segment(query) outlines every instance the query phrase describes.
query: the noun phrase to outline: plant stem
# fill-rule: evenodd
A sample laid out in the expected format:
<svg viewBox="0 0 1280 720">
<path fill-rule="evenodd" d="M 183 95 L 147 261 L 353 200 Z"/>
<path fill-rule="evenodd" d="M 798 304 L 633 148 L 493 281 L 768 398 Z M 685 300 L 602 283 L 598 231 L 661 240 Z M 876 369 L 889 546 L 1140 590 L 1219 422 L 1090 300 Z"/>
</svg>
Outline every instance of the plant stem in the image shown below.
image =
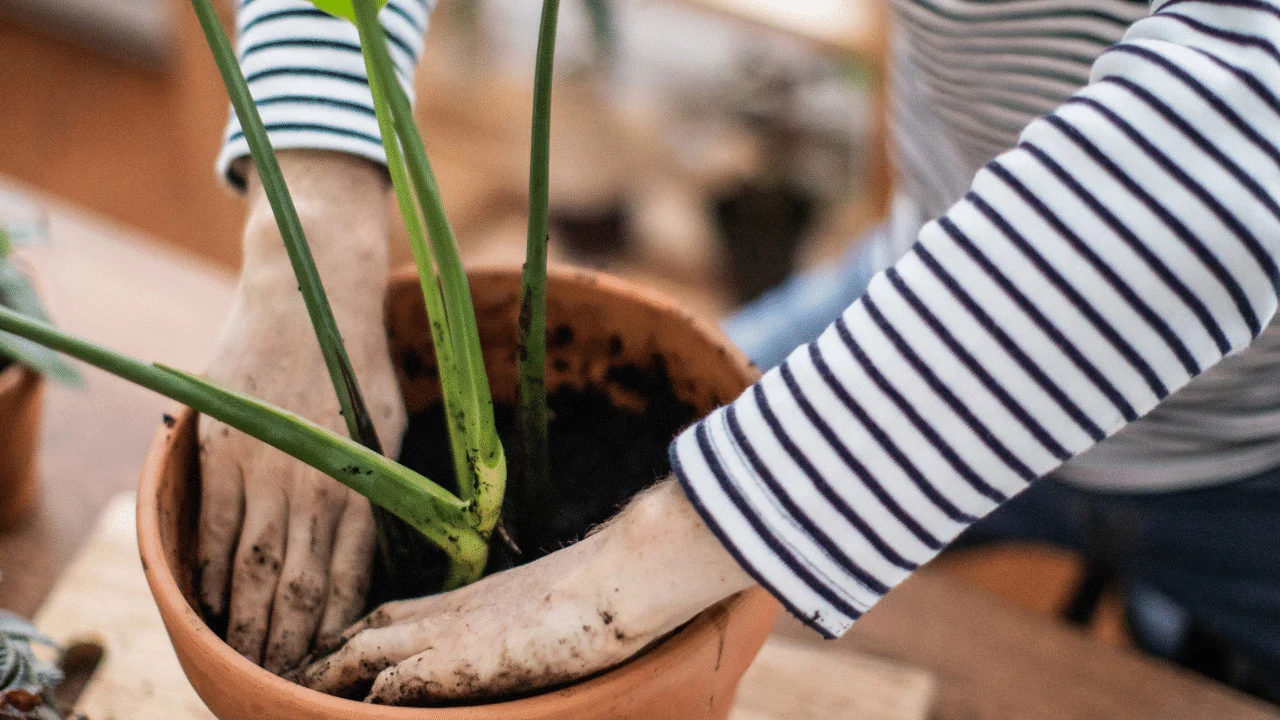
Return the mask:
<svg viewBox="0 0 1280 720">
<path fill-rule="evenodd" d="M 445 381 L 456 373 L 452 349 L 453 340 L 450 334 L 439 281 L 426 240 L 408 176 L 383 85 L 366 55 L 366 68 L 377 119 L 387 159 L 388 167 L 399 210 L 403 219 L 420 280 L 442 387 L 442 396 L 447 418 L 453 418 L 459 403 L 457 383 Z M 457 424 L 451 421 L 446 423 L 448 430 L 455 463 L 455 477 L 459 487 L 472 487 L 467 481 L 470 471 L 467 461 L 465 432 Z M 358 26 L 362 47 L 383 40 L 379 37 L 369 37 L 367 27 Z"/>
<path fill-rule="evenodd" d="M 262 184 L 274 214 L 316 334 L 351 438 L 377 452 L 381 452 L 381 446 L 344 345 L 298 216 L 257 108 L 232 47 L 209 0 L 192 0 L 198 18 L 249 146 Z"/>
<path fill-rule="evenodd" d="M 388 104 L 382 79 L 375 71 L 367 49 L 364 53 L 367 74 L 389 171 L 399 210 L 404 221 L 420 280 L 440 380 L 447 427 L 454 464 L 455 485 L 461 490 L 475 488 L 468 457 L 465 427 L 453 420 L 462 404 L 459 383 L 454 380 L 458 373 L 453 356 L 453 342 L 448 325 L 440 284 L 427 244 Z M 422 555 L 414 539 L 394 530 L 391 523 L 382 521 L 379 544 L 384 564 L 390 571 L 387 578 L 397 586 L 397 595 L 409 596 L 420 595 L 424 588 L 414 580 Z M 362 49 L 384 41 L 376 10 L 367 3 L 352 7 L 355 12 L 371 14 L 373 22 L 357 22 Z M 451 566 L 449 583 L 468 584 L 480 578 L 479 574 L 472 575 L 455 566 Z"/>
<path fill-rule="evenodd" d="M 450 422 L 456 422 L 466 433 L 470 485 L 460 478 L 460 497 L 475 500 L 479 517 L 478 529 L 486 538 L 496 526 L 501 512 L 506 480 L 505 456 L 496 431 L 492 403 L 469 286 L 453 232 L 445 213 L 438 186 L 421 138 L 416 127 L 407 95 L 397 79 L 371 0 L 356 0 L 354 4 L 357 25 L 363 36 L 380 40 L 363 44 L 367 63 L 385 95 L 394 127 L 403 149 L 405 163 L 422 213 L 437 268 L 456 370 L 455 374 L 462 406 L 454 409 Z"/>
<path fill-rule="evenodd" d="M 364 446 L 291 413 L 181 371 L 158 365 L 146 364 L 62 332 L 50 326 L 0 306 L 0 329 L 73 357 L 191 407 L 284 452 L 334 478 L 399 517 L 449 553 L 457 572 L 469 572 L 478 577 L 483 570 L 488 542 L 470 527 L 474 520 L 473 504 L 462 500 L 430 480 Z"/>
<path fill-rule="evenodd" d="M 523 533 L 532 534 L 531 549 L 537 549 L 541 534 L 536 528 L 539 515 L 543 515 L 551 490 L 549 472 L 548 415 L 545 379 L 546 353 L 546 302 L 551 108 L 559 0 L 543 0 L 535 74 L 529 186 L 529 215 L 526 254 L 521 281 L 519 357 L 518 419 L 524 469 L 523 487 L 520 492 Z"/>
</svg>

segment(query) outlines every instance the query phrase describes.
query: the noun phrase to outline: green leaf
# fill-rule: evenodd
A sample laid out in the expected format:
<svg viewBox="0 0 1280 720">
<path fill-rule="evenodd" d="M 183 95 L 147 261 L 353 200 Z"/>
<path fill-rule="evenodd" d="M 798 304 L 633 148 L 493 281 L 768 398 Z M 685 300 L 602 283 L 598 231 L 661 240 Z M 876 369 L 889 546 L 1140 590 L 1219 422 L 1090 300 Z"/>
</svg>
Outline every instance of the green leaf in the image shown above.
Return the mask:
<svg viewBox="0 0 1280 720">
<path fill-rule="evenodd" d="M 16 336 L 0 333 L 0 356 L 6 357 L 66 385 L 77 387 L 83 385 L 83 379 L 78 371 L 53 351 Z M 16 266 L 0 257 L 0 305 L 32 318 L 48 323 L 48 316 L 34 288 L 27 277 Z"/>
<path fill-rule="evenodd" d="M 355 11 L 352 0 L 310 0 L 317 8 L 330 14 L 350 21 L 354 23 L 356 19 Z M 377 9 L 379 10 L 387 4 L 387 0 L 375 0 Z"/>
<path fill-rule="evenodd" d="M 83 385 L 83 379 L 77 370 L 68 363 L 57 353 L 12 334 L 0 332 L 0 357 L 7 358 L 68 386 L 77 387 Z"/>
<path fill-rule="evenodd" d="M 189 406 L 286 453 L 337 480 L 405 521 L 450 554 L 456 574 L 459 567 L 479 578 L 487 556 L 487 541 L 473 529 L 477 515 L 473 503 L 465 502 L 423 476 L 362 445 L 289 412 L 240 393 L 234 392 L 179 370 L 143 363 L 63 332 L 5 308 L 0 308 L 0 331 L 9 332 L 68 355 Z"/>
</svg>

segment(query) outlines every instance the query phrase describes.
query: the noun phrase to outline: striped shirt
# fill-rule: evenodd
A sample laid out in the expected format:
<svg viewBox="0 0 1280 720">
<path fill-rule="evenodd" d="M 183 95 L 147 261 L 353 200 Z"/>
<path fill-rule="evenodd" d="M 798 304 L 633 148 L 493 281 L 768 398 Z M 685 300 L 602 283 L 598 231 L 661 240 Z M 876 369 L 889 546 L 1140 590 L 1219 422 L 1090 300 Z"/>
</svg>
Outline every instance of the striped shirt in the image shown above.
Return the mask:
<svg viewBox="0 0 1280 720">
<path fill-rule="evenodd" d="M 244 75 L 275 149 L 322 149 L 351 153 L 379 163 L 386 163 L 356 28 L 350 22 L 328 15 L 305 0 L 237 0 L 237 48 Z M 401 83 L 412 99 L 414 74 L 435 0 L 391 0 L 379 16 L 388 36 L 389 51 Z M 232 161 L 251 154 L 238 120 L 232 111 L 217 164 L 218 173 L 234 186 L 243 190 L 243 180 L 235 175 Z"/>
<path fill-rule="evenodd" d="M 1119 0 L 895 0 L 900 22 L 895 42 L 897 142 L 902 181 L 889 238 L 878 251 L 884 267 L 859 299 L 812 345 L 803 346 L 738 399 L 683 433 L 672 446 L 672 463 L 693 504 L 739 562 L 790 609 L 826 635 L 839 635 L 885 594 L 966 528 L 1041 476 L 1082 467 L 1116 483 L 1124 448 L 1162 441 L 1197 454 L 1213 436 L 1225 445 L 1265 445 L 1265 451 L 1232 467 L 1275 461 L 1276 444 L 1255 417 L 1236 422 L 1220 400 L 1240 401 L 1245 415 L 1280 407 L 1274 389 L 1247 386 L 1252 375 L 1271 371 L 1279 344 L 1267 328 L 1276 309 L 1280 230 L 1280 7 L 1266 0 L 1166 0 L 1150 6 Z M 352 132 L 377 135 L 366 113 L 331 110 L 324 101 L 279 102 L 272 139 L 381 156 L 372 142 L 355 146 Z M 331 92 L 327 63 L 350 59 L 327 45 L 318 49 L 278 45 L 270 63 L 311 68 L 268 90 L 258 81 L 255 97 Z M 241 48 L 252 74 L 276 72 L 254 45 L 318 35 L 313 23 L 250 27 L 266 7 L 303 6 L 298 0 L 249 0 L 241 15 Z M 1177 391 L 1177 397 L 1100 449 L 1066 463 L 1142 417 Z M 1259 347 L 1201 375 L 1263 334 Z M 241 155 L 233 126 L 224 158 Z M 1211 464 L 1199 481 L 1229 477 Z"/>
</svg>

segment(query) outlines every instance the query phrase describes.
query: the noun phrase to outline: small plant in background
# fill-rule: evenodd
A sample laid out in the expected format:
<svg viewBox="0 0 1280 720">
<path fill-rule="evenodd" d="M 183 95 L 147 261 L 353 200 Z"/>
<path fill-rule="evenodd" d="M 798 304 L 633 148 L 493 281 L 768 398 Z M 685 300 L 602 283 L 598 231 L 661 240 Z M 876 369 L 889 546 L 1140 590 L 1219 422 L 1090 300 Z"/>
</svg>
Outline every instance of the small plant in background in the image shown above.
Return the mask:
<svg viewBox="0 0 1280 720">
<path fill-rule="evenodd" d="M 25 620 L 7 611 L 0 611 L 0 719 L 43 720 L 61 720 L 62 716 L 54 707 L 54 690 L 65 679 L 62 671 L 52 664 L 38 659 L 32 645 L 41 645 L 58 650 L 58 645 Z"/>
<path fill-rule="evenodd" d="M 29 278 L 11 259 L 13 244 L 10 234 L 0 227 L 0 305 L 41 321 L 49 322 L 48 316 Z M 0 368 L 15 361 L 65 384 L 78 385 L 83 381 L 78 372 L 55 352 L 23 338 L 0 332 Z"/>
<path fill-rule="evenodd" d="M 413 578 L 423 573 L 422 538 L 444 551 L 449 559 L 446 590 L 478 580 L 486 570 L 490 537 L 499 526 L 506 488 L 506 456 L 495 427 L 492 402 L 467 277 L 409 101 L 394 72 L 377 13 L 386 0 L 313 0 L 316 7 L 356 23 L 394 190 L 417 264 L 437 358 L 457 493 L 381 455 L 381 449 L 284 179 L 234 52 L 209 0 L 192 2 L 239 119 L 281 233 L 325 359 L 350 437 L 344 437 L 288 412 L 170 367 L 146 364 L 60 332 L 45 322 L 0 307 L 0 329 L 96 366 L 180 402 L 291 455 L 366 496 L 377 507 L 379 557 L 386 578 L 401 588 L 415 588 Z M 528 252 L 522 283 L 520 356 L 521 454 L 530 483 L 521 497 L 531 509 L 545 496 L 548 480 L 545 383 L 545 323 L 547 219 L 551 85 L 558 0 L 547 0 L 543 7 L 535 82 Z"/>
</svg>

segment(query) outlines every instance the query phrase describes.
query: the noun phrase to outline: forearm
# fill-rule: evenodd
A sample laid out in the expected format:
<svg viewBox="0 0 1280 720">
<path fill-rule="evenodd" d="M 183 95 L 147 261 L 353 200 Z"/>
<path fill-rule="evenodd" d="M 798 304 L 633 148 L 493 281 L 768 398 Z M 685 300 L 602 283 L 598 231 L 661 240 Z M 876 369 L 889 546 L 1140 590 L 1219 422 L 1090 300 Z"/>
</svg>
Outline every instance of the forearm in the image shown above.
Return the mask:
<svg viewBox="0 0 1280 720">
<path fill-rule="evenodd" d="M 871 283 L 866 295 L 813 345 L 803 347 L 740 399 L 684 434 L 672 451 L 689 497 L 750 572 L 825 634 L 840 634 L 878 599 L 975 521 L 1034 481 L 1137 418 L 1223 357 L 1246 346 L 1274 314 L 1280 183 L 1279 63 L 1274 48 L 1280 21 L 1268 3 L 1185 1 L 1140 22 L 1094 65 L 1093 82 L 1063 107 L 1026 128 L 1020 144 L 980 171 L 965 199 L 923 230 L 913 251 Z"/>
</svg>

